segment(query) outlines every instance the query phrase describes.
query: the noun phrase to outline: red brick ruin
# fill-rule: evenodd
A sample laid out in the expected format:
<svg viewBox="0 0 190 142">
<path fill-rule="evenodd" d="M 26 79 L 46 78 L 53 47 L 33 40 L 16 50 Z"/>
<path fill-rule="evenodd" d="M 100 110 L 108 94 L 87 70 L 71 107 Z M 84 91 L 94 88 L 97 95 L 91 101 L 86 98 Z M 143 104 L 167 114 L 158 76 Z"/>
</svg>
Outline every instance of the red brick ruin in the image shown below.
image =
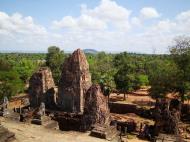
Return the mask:
<svg viewBox="0 0 190 142">
<path fill-rule="evenodd" d="M 50 70 L 50 69 L 46 67 L 42 67 L 44 68 L 41 68 L 36 72 L 33 74 L 29 81 L 29 87 L 28 91 L 30 99 L 30 103 L 31 107 L 39 107 L 42 102 L 46 103 L 48 105 L 47 103 L 50 103 L 49 105 L 53 104 L 52 103 L 48 102 L 49 98 L 53 98 L 51 99 L 55 98 L 53 97 L 55 92 L 54 90 L 55 86 L 51 71 Z M 54 102 L 55 102 L 55 100 L 51 100 Z"/>
<path fill-rule="evenodd" d="M 84 107 L 84 98 L 87 91 L 90 87 L 92 83 L 91 82 L 91 76 L 89 72 L 89 66 L 87 61 L 85 55 L 82 50 L 78 49 L 70 56 L 70 57 L 66 59 L 63 65 L 61 78 L 59 83 L 58 90 L 58 101 L 59 105 L 63 111 L 68 112 L 72 112 L 83 113 Z"/>
</svg>

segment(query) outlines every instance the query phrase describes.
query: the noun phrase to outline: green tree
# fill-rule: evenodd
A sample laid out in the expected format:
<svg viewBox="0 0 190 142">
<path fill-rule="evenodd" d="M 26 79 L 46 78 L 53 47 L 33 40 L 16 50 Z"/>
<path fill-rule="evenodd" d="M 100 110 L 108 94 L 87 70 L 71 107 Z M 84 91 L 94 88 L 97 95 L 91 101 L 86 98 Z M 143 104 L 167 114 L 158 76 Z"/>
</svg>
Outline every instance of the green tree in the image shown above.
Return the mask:
<svg viewBox="0 0 190 142">
<path fill-rule="evenodd" d="M 110 89 L 115 87 L 114 77 L 113 77 L 115 73 L 115 68 L 113 66 L 113 56 L 110 54 L 106 54 L 105 52 L 101 52 L 97 54 L 87 54 L 87 59 L 89 63 L 90 67 L 90 71 L 92 76 L 92 79 L 93 83 L 98 83 L 103 84 L 108 87 L 108 85 Z"/>
<path fill-rule="evenodd" d="M 178 77 L 180 73 L 177 67 L 174 62 L 167 60 L 156 60 L 149 62 L 149 67 L 148 71 L 149 77 L 149 82 L 151 86 L 150 93 L 151 97 L 156 99 L 159 98 L 165 98 L 168 93 L 173 92 L 178 84 L 179 77 L 178 79 Z"/>
<path fill-rule="evenodd" d="M 30 60 L 22 58 L 20 61 L 15 64 L 14 69 L 14 70 L 18 72 L 19 75 L 21 80 L 23 80 L 24 83 L 27 83 L 29 79 L 32 75 L 34 71 L 38 68 L 38 63 L 35 61 Z"/>
<path fill-rule="evenodd" d="M 190 37 L 184 36 L 179 36 L 181 37 L 177 37 L 174 41 L 175 41 L 175 44 L 172 46 L 170 48 L 171 55 L 173 60 L 176 64 L 178 68 L 179 72 L 178 76 L 178 84 L 175 89 L 174 91 L 179 93 L 179 94 L 183 103 L 186 97 L 184 96 L 187 94 L 189 94 L 190 90 L 190 73 L 189 75 L 190 69 Z"/>
<path fill-rule="evenodd" d="M 58 84 L 59 78 L 60 80 L 61 72 L 61 68 L 64 61 L 65 57 L 64 51 L 62 51 L 58 48 L 60 47 L 52 46 L 48 48 L 48 51 L 46 59 L 46 65 L 49 66 L 52 72 L 55 83 Z"/>
<path fill-rule="evenodd" d="M 0 99 L 1 99 L 5 96 L 7 96 L 9 99 L 11 96 L 15 96 L 18 93 L 23 92 L 24 86 L 23 82 L 20 79 L 18 74 L 16 73 L 18 72 L 9 71 L 11 72 L 0 72 Z"/>
</svg>

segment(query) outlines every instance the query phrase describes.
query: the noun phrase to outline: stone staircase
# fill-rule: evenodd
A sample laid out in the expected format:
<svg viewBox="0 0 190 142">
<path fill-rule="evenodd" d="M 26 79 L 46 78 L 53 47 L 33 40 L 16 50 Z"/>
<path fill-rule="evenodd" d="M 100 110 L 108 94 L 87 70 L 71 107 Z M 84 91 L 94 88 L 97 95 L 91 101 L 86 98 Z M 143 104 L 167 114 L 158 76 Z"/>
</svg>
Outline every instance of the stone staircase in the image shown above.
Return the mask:
<svg viewBox="0 0 190 142">
<path fill-rule="evenodd" d="M 96 137 L 106 139 L 110 141 L 111 141 L 116 137 L 118 136 L 118 132 L 115 126 L 104 126 L 96 125 L 92 130 L 90 135 Z"/>
</svg>

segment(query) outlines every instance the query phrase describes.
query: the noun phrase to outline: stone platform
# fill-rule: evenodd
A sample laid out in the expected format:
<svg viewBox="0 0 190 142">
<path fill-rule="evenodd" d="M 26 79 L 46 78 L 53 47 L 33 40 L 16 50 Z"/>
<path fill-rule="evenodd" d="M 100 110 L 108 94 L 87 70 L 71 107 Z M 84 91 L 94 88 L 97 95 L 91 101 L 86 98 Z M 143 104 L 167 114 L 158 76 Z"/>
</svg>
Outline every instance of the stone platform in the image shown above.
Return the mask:
<svg viewBox="0 0 190 142">
<path fill-rule="evenodd" d="M 90 134 L 92 136 L 100 138 L 109 140 L 110 141 L 117 137 L 119 133 L 116 128 L 116 126 L 106 126 L 96 125 L 92 130 Z"/>
<path fill-rule="evenodd" d="M 80 113 L 71 113 L 61 112 L 63 113 L 55 114 L 55 118 L 58 123 L 59 127 L 59 129 L 63 131 L 67 131 L 72 130 L 81 131 L 81 122 L 82 114 Z"/>
</svg>

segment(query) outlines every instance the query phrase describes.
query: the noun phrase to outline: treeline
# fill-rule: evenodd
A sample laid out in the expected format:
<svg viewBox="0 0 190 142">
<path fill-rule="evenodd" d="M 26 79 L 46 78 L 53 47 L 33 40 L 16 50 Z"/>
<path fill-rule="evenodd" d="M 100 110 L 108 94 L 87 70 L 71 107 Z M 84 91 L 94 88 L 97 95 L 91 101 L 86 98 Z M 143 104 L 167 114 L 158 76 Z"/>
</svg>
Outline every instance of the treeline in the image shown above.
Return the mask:
<svg viewBox="0 0 190 142">
<path fill-rule="evenodd" d="M 183 101 L 190 98 L 190 37 L 179 37 L 174 40 L 175 44 L 170 47 L 170 55 L 157 55 L 141 54 L 129 53 L 125 52 L 118 54 L 108 54 L 104 52 L 98 52 L 97 54 L 93 54 L 87 53 L 86 55 L 90 68 L 93 83 L 98 83 L 102 84 L 107 87 L 110 91 L 115 90 L 119 92 L 126 93 L 138 89 L 142 86 L 151 86 L 150 95 L 154 98 L 158 98 L 165 97 L 169 93 L 173 93 L 177 94 L 179 98 Z M 48 54 L 42 54 L 8 53 L 0 53 L 0 93 L 1 97 L 5 95 L 7 96 L 11 96 L 23 91 L 25 89 L 24 86 L 28 81 L 33 72 L 35 72 L 39 67 L 44 66 L 49 66 L 52 71 L 53 76 L 56 84 L 58 84 L 61 73 L 62 65 L 64 61 L 69 55 L 65 53 L 60 48 L 55 46 L 48 47 Z"/>
<path fill-rule="evenodd" d="M 37 70 L 43 63 L 43 58 L 46 57 L 42 54 L 35 54 L 15 53 L 1 53 L 0 56 L 0 99 L 4 97 L 5 96 L 10 97 L 16 95 L 16 94 L 24 92 L 26 88 L 26 86 L 30 77 L 36 69 Z"/>
</svg>

